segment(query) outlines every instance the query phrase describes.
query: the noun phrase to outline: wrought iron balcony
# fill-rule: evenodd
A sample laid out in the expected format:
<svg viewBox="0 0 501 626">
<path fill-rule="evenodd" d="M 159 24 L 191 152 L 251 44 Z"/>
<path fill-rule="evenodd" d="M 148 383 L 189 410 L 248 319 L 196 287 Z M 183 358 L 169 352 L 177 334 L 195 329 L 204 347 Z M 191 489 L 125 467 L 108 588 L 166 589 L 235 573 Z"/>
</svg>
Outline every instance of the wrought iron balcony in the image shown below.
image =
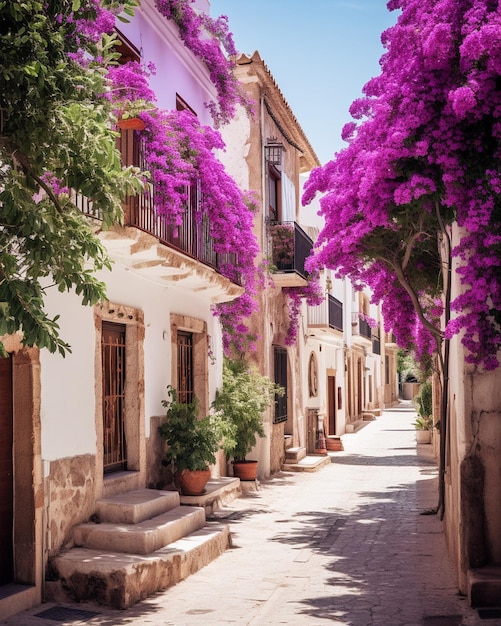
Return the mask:
<svg viewBox="0 0 501 626">
<path fill-rule="evenodd" d="M 324 302 L 317 306 L 308 306 L 308 326 L 313 327 L 322 328 L 326 327 L 343 332 L 343 304 L 338 300 L 329 294 L 328 294 Z"/>
<path fill-rule="evenodd" d="M 295 222 L 269 222 L 268 227 L 269 243 L 271 254 L 272 263 L 276 270 L 275 281 L 279 286 L 299 286 L 305 284 L 308 274 L 305 268 L 305 263 L 310 254 L 313 247 L 313 241 L 305 231 Z M 278 277 L 281 274 L 290 275 L 282 280 Z"/>
<path fill-rule="evenodd" d="M 371 328 L 367 321 L 360 318 L 359 323 L 359 334 L 364 337 L 371 339 L 372 337 L 372 333 Z"/>
<path fill-rule="evenodd" d="M 215 251 L 215 242 L 210 233 L 210 224 L 206 214 L 202 212 L 200 202 L 201 196 L 197 183 L 186 189 L 186 209 L 180 225 L 171 224 L 165 216 L 158 215 L 155 206 L 155 198 L 152 192 L 127 198 L 123 206 L 124 212 L 124 226 L 132 226 L 153 236 L 162 244 L 178 251 L 212 268 L 220 273 L 223 266 L 237 266 L 237 255 L 230 253 L 220 253 Z M 117 141 L 117 145 L 122 155 L 122 162 L 127 165 L 131 164 L 141 166 L 144 170 L 140 145 L 136 139 L 133 131 L 122 131 L 120 137 Z M 84 214 L 100 219 L 99 213 L 90 201 L 82 196 L 77 196 L 77 205 Z M 230 278 L 237 285 L 241 284 L 240 276 L 236 274 Z"/>
<path fill-rule="evenodd" d="M 372 333 L 371 328 L 368 322 L 360 317 L 360 314 L 357 312 L 352 312 L 352 334 L 360 336 L 370 340 L 372 339 Z"/>
</svg>

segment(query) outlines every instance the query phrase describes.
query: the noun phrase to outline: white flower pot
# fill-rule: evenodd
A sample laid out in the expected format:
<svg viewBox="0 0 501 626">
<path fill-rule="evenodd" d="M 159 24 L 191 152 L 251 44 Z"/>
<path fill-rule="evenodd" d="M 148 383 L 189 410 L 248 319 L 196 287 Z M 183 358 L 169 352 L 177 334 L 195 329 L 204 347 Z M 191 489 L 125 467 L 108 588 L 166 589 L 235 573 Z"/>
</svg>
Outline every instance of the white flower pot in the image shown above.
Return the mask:
<svg viewBox="0 0 501 626">
<path fill-rule="evenodd" d="M 431 430 L 416 430 L 416 442 L 418 443 L 427 444 L 431 443 L 431 434 L 432 436 Z"/>
</svg>

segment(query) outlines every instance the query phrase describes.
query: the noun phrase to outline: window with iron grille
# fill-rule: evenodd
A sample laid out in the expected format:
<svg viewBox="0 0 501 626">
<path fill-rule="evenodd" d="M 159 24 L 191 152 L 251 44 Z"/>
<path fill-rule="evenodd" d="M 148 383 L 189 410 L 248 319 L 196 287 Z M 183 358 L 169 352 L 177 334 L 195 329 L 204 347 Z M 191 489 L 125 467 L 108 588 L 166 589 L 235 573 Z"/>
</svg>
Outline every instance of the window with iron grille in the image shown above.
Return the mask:
<svg viewBox="0 0 501 626">
<path fill-rule="evenodd" d="M 274 346 L 274 382 L 278 384 L 286 390 L 283 396 L 275 396 L 275 408 L 274 423 L 286 422 L 288 418 L 287 411 L 288 398 L 287 373 L 287 349 L 279 346 Z"/>
<path fill-rule="evenodd" d="M 124 325 L 107 322 L 102 323 L 102 369 L 103 423 L 103 463 L 104 473 L 127 470 L 127 450 L 125 430 L 125 385 L 126 363 L 126 329 Z"/>
<path fill-rule="evenodd" d="M 194 401 L 193 359 L 193 334 L 189 332 L 177 330 L 177 393 L 179 402 L 188 404 Z"/>
</svg>

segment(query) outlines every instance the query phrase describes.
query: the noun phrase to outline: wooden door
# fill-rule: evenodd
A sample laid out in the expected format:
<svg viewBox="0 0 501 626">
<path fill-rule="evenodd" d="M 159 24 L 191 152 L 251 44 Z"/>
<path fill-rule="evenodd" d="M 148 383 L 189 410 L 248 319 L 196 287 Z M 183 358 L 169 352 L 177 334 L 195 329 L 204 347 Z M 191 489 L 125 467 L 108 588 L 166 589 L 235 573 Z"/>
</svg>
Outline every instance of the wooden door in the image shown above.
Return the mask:
<svg viewBox="0 0 501 626">
<path fill-rule="evenodd" d="M 336 435 L 336 413 L 337 409 L 336 404 L 336 376 L 328 376 L 328 387 L 327 391 L 328 395 L 328 435 Z"/>
<path fill-rule="evenodd" d="M 13 404 L 12 381 L 12 357 L 0 358 L 0 584 L 6 584 L 13 581 Z"/>
</svg>

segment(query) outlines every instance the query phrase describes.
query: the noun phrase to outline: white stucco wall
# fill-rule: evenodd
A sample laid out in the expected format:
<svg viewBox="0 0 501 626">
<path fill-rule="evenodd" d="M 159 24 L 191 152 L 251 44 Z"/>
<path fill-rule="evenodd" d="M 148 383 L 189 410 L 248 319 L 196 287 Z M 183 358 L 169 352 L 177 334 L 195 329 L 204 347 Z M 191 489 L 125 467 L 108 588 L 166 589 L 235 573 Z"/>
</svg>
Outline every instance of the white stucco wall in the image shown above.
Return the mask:
<svg viewBox="0 0 501 626">
<path fill-rule="evenodd" d="M 46 309 L 49 315 L 54 316 L 60 314 L 60 336 L 71 346 L 72 352 L 64 358 L 58 354 L 51 354 L 43 348 L 40 353 L 41 375 L 41 434 L 42 459 L 49 460 L 92 452 L 96 450 L 94 372 L 94 323 L 92 309 L 88 307 L 84 308 L 79 297 L 69 293 L 60 294 L 55 288 L 47 290 Z"/>
<path fill-rule="evenodd" d="M 45 350 L 41 351 L 42 401 L 41 411 L 42 423 L 42 456 L 46 461 L 81 454 L 96 453 L 95 411 L 95 375 L 101 375 L 95 372 L 95 336 L 93 307 L 82 307 L 79 297 L 72 294 L 63 294 L 49 290 L 47 300 L 47 309 L 50 315 L 60 314 L 61 336 L 72 346 L 72 352 L 64 359 L 58 355 L 52 355 Z M 213 399 L 216 387 L 221 384 L 222 354 L 219 346 L 221 337 L 218 319 L 212 315 L 209 302 L 201 295 L 175 287 L 164 287 L 140 278 L 120 265 L 114 264 L 112 272 L 101 273 L 100 278 L 106 280 L 108 286 L 107 293 L 110 302 L 143 310 L 145 328 L 144 351 L 145 397 L 145 435 L 149 436 L 149 417 L 165 413 L 160 401 L 166 398 L 166 387 L 171 381 L 171 348 L 170 317 L 171 313 L 189 316 L 206 321 L 208 332 L 212 339 L 217 363 L 209 365 L 209 399 Z"/>
<path fill-rule="evenodd" d="M 146 63 L 153 62 L 157 71 L 150 77 L 150 85 L 156 94 L 159 107 L 166 109 L 176 109 L 176 93 L 180 95 L 196 113 L 202 125 L 212 125 L 212 119 L 204 103 L 215 99 L 216 91 L 209 79 L 206 65 L 194 56 L 180 41 L 177 27 L 173 20 L 168 20 L 156 11 L 154 0 L 142 0 L 133 20 L 127 24 L 118 23 L 118 29 L 140 52 L 142 60 Z M 199 5 L 207 7 L 207 0 L 197 0 Z"/>
</svg>

